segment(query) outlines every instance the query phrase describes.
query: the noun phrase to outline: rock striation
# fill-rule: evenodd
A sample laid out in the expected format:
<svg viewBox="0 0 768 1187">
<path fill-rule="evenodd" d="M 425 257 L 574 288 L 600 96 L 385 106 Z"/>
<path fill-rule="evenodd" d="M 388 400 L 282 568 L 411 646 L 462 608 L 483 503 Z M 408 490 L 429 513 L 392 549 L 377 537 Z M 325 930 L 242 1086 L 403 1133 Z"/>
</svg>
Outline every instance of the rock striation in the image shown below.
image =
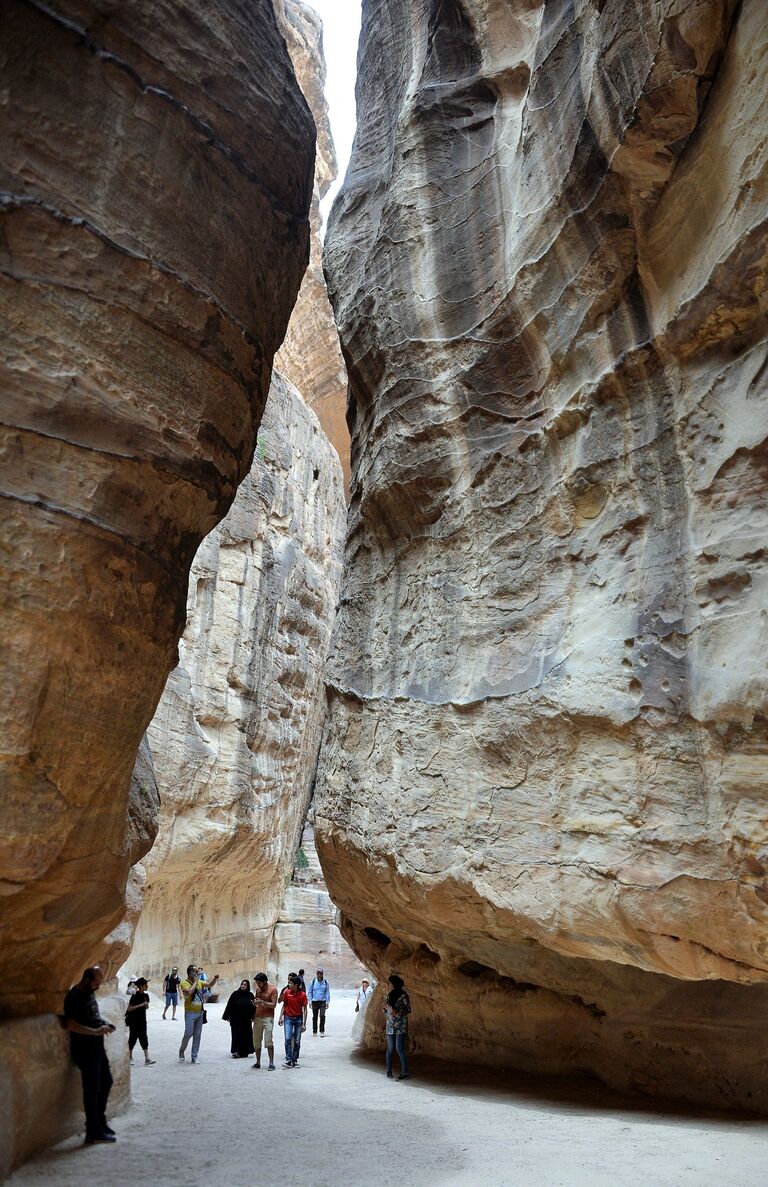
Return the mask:
<svg viewBox="0 0 768 1187">
<path fill-rule="evenodd" d="M 182 628 L 189 567 L 200 541 L 225 514 L 250 464 L 272 367 L 307 260 L 314 131 L 268 0 L 107 4 L 99 0 L 58 0 L 54 6 L 12 0 L 4 7 L 0 286 L 5 332 L 2 462 L 5 635 L 0 883 L 3 902 L 0 945 L 4 967 L 15 970 L 0 986 L 0 1014 L 26 1014 L 60 1007 L 62 993 L 124 916 L 127 872 L 151 839 L 151 826 L 130 821 L 129 786 L 137 747 L 162 691 Z"/>
<path fill-rule="evenodd" d="M 610 1084 L 705 1103 L 768 1109 L 762 1066 L 768 1053 L 766 602 L 767 330 L 766 322 L 768 30 L 760 0 L 560 5 L 499 0 L 368 0 L 364 7 L 358 88 L 358 130 L 347 182 L 331 216 L 325 265 L 350 379 L 353 473 L 345 574 L 329 673 L 330 709 L 319 766 L 315 817 L 318 852 L 348 940 L 382 979 L 398 967 L 413 990 L 415 1041 L 427 1052 L 547 1071 L 589 1070 Z M 369 1042 L 381 1012 L 369 1010 Z"/>
<path fill-rule="evenodd" d="M 268 970 L 278 984 L 284 984 L 288 973 L 302 967 L 307 971 L 307 984 L 318 967 L 322 968 L 333 990 L 358 986 L 367 972 L 341 934 L 338 925 L 336 908 L 329 896 L 316 850 L 313 823 L 308 819 L 303 831 L 290 883 L 286 889 L 273 930 Z"/>
<path fill-rule="evenodd" d="M 224 521 L 207 537 L 195 557 L 190 575 L 187 624 L 179 645 L 179 664 L 170 677 L 148 732 L 162 804 L 158 840 L 144 862 L 147 885 L 129 968 L 156 978 L 175 962 L 181 968 L 194 959 L 235 982 L 267 965 L 275 925 L 300 842 L 312 788 L 325 705 L 322 678 L 336 605 L 346 511 L 341 467 L 316 418 L 293 387 L 275 372 L 252 468 Z"/>
<path fill-rule="evenodd" d="M 350 441 L 346 418 L 347 376 L 323 273 L 320 202 L 337 175 L 337 164 L 324 91 L 326 71 L 322 40 L 322 22 L 312 8 L 300 0 L 285 0 L 275 6 L 299 83 L 311 109 L 317 129 L 317 145 L 314 186 L 310 216 L 310 257 L 285 340 L 276 358 L 276 365 L 281 374 L 293 383 L 319 418 L 322 427 L 338 454 L 344 471 L 345 489 L 348 494 L 350 471 Z"/>
</svg>

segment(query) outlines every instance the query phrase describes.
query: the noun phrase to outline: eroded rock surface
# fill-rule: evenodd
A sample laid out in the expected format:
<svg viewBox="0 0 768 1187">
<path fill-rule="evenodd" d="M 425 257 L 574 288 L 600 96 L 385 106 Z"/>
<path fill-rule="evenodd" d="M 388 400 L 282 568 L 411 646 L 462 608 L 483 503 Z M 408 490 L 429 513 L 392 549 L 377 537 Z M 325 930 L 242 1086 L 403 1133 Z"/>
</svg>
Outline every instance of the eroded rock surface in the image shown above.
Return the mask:
<svg viewBox="0 0 768 1187">
<path fill-rule="evenodd" d="M 337 920 L 337 910 L 329 895 L 316 851 L 313 823 L 308 820 L 303 831 L 291 880 L 285 892 L 274 927 L 269 962 L 270 972 L 282 986 L 288 973 L 304 967 L 308 984 L 318 967 L 322 968 L 333 990 L 358 986 L 366 971 L 340 932 Z"/>
<path fill-rule="evenodd" d="M 275 351 L 281 342 L 307 257 L 314 131 L 268 0 L 112 4 L 64 0 L 52 6 L 11 0 L 4 6 L 0 285 L 6 342 L 2 436 L 4 565 L 3 776 L 0 859 L 2 965 L 15 971 L 0 987 L 0 1014 L 60 1008 L 62 994 L 125 912 L 126 878 L 137 853 L 127 807 L 136 749 L 162 692 L 183 624 L 189 566 L 201 539 L 223 516 L 250 465 Z"/>
<path fill-rule="evenodd" d="M 281 374 L 293 383 L 317 415 L 342 464 L 346 490 L 348 494 L 350 471 L 350 441 L 346 418 L 347 377 L 323 273 L 320 202 L 337 175 L 337 164 L 324 91 L 326 72 L 322 41 L 322 22 L 312 8 L 299 0 L 287 0 L 275 6 L 298 80 L 314 117 L 318 135 L 311 214 L 310 261 L 301 286 L 286 338 L 276 358 L 276 365 Z"/>
<path fill-rule="evenodd" d="M 348 180 L 329 227 L 326 269 L 352 387 L 353 477 L 345 578 L 330 673 L 330 715 L 318 772 L 316 833 L 323 869 L 355 950 L 383 976 L 398 966 L 412 984 L 416 1041 L 426 1051 L 546 1070 L 591 1069 L 612 1084 L 709 1102 L 768 1108 L 761 1068 L 768 1053 L 766 615 L 766 252 L 768 33 L 760 0 L 560 5 L 484 0 L 370 0 L 364 6 L 356 144 Z"/>
<path fill-rule="evenodd" d="M 251 472 L 240 487 L 230 513 L 199 549 L 190 574 L 187 626 L 179 645 L 179 666 L 172 672 L 149 732 L 162 804 L 160 834 L 146 860 L 145 900 L 130 964 L 131 970 L 156 977 L 176 962 L 181 968 L 194 959 L 233 981 L 266 967 L 274 928 L 299 845 L 311 793 L 325 705 L 322 677 L 337 600 L 346 509 L 340 463 L 319 424 L 293 387 L 275 373 Z"/>
</svg>

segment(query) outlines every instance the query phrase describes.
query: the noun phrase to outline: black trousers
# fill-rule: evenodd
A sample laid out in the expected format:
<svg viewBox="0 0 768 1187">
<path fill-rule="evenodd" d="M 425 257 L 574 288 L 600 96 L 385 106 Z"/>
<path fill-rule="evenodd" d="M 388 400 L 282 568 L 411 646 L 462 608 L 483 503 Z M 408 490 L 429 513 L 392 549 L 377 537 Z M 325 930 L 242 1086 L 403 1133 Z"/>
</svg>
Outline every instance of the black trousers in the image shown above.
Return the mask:
<svg viewBox="0 0 768 1187">
<path fill-rule="evenodd" d="M 325 1001 L 312 1001 L 312 1015 L 313 1033 L 317 1034 L 318 1028 L 318 1016 L 320 1024 L 320 1033 L 324 1033 L 325 1027 L 326 1008 L 327 1004 Z"/>
<path fill-rule="evenodd" d="M 148 1040 L 147 1027 L 145 1018 L 143 1026 L 134 1027 L 129 1024 L 128 1031 L 128 1041 L 129 1051 L 132 1053 L 137 1041 L 145 1053 L 148 1049 Z"/>
<path fill-rule="evenodd" d="M 106 1107 L 113 1081 L 109 1063 L 104 1047 L 100 1046 L 94 1053 L 78 1053 L 74 1060 L 81 1073 L 87 1137 L 96 1137 L 101 1133 L 106 1125 Z"/>
</svg>

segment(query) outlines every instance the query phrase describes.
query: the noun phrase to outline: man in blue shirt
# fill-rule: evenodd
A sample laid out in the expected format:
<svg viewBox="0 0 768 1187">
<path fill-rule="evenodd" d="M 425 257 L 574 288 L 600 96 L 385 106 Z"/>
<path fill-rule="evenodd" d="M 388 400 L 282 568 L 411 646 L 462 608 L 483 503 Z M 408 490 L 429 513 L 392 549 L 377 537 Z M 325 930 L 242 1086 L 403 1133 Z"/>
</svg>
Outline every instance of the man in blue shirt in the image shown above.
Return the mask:
<svg viewBox="0 0 768 1187">
<path fill-rule="evenodd" d="M 324 1037 L 325 1029 L 325 1015 L 330 1002 L 330 993 L 329 986 L 322 969 L 317 969 L 316 975 L 312 980 L 307 990 L 307 995 L 312 1008 L 313 1035 L 317 1035 L 319 1018 L 320 1035 Z"/>
</svg>

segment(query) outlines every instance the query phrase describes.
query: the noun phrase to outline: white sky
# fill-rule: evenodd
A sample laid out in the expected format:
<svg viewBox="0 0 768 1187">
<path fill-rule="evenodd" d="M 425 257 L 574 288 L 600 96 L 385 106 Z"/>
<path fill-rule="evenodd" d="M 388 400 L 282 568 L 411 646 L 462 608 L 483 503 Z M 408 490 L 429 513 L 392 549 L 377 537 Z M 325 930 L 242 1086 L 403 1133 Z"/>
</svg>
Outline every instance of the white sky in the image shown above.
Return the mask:
<svg viewBox="0 0 768 1187">
<path fill-rule="evenodd" d="M 356 59 L 360 25 L 361 0 L 307 0 L 323 19 L 323 31 L 324 50 L 327 66 L 326 96 L 328 101 L 330 120 L 339 166 L 338 178 L 323 201 L 321 207 L 325 222 L 336 193 L 343 179 L 348 162 L 355 130 L 355 109 L 354 90 L 356 74 Z"/>
</svg>

